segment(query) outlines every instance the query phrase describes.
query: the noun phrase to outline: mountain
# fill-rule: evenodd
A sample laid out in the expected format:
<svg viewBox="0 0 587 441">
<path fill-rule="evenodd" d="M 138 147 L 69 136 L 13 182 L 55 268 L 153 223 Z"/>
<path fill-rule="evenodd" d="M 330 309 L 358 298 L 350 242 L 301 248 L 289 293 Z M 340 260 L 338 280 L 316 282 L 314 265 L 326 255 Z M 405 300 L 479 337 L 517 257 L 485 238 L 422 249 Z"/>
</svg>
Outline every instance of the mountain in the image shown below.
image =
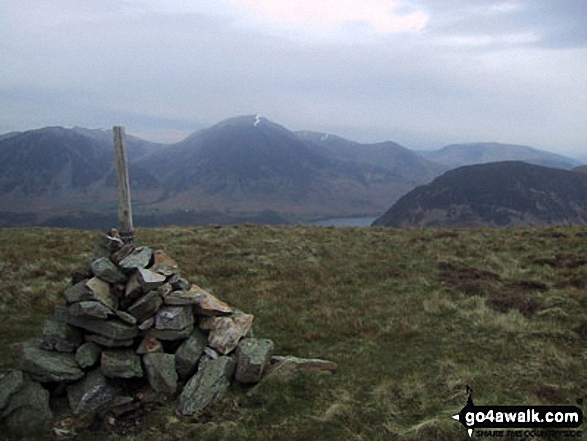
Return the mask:
<svg viewBox="0 0 587 441">
<path fill-rule="evenodd" d="M 212 127 L 197 132 L 162 152 L 152 154 L 137 163 L 151 170 L 165 182 L 166 198 L 155 205 L 159 208 L 168 209 L 181 206 L 191 210 L 252 211 L 269 210 L 296 216 L 343 216 L 364 213 L 374 214 L 379 213 L 388 205 L 390 197 L 395 199 L 424 180 L 407 179 L 384 164 L 378 166 L 351 160 L 342 160 L 326 150 L 278 124 L 257 115 L 247 115 L 226 120 Z"/>
<path fill-rule="evenodd" d="M 573 171 L 583 173 L 587 173 L 587 165 L 580 165 L 582 166 L 575 167 L 573 170 Z"/>
<path fill-rule="evenodd" d="M 312 143 L 321 148 L 323 153 L 334 159 L 344 161 L 376 167 L 383 167 L 394 174 L 403 178 L 415 185 L 427 182 L 449 169 L 445 166 L 428 160 L 420 155 L 392 141 L 369 144 L 363 144 L 345 139 L 332 134 L 308 131 L 300 131 L 295 134 L 301 138 Z"/>
<path fill-rule="evenodd" d="M 374 222 L 376 226 L 455 227 L 523 225 L 528 226 L 582 224 L 587 223 L 587 174 L 535 165 L 517 161 L 511 161 L 461 167 L 447 172 L 430 183 L 416 188 L 401 198 L 382 216 Z"/>
<path fill-rule="evenodd" d="M 521 161 L 533 164 L 565 169 L 570 169 L 581 164 L 580 161 L 561 155 L 552 153 L 527 146 L 495 143 L 472 143 L 470 144 L 456 144 L 448 145 L 436 151 L 423 151 L 419 152 L 424 157 L 432 161 L 454 168 L 465 165 L 481 164 L 483 163 L 507 161 Z"/>
</svg>

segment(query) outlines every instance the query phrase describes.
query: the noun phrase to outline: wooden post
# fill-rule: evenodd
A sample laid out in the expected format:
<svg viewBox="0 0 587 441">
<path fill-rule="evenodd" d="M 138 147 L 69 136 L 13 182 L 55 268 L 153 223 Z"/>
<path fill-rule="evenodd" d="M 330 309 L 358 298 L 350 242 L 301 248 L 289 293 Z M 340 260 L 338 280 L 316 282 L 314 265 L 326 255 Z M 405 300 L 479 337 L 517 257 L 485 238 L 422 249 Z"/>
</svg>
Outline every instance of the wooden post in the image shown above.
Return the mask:
<svg viewBox="0 0 587 441">
<path fill-rule="evenodd" d="M 128 165 L 124 145 L 124 128 L 119 126 L 113 126 L 114 137 L 115 159 L 115 163 L 117 175 L 118 187 L 118 202 L 119 232 L 124 243 L 134 244 L 134 236 L 131 201 L 128 169 Z"/>
</svg>

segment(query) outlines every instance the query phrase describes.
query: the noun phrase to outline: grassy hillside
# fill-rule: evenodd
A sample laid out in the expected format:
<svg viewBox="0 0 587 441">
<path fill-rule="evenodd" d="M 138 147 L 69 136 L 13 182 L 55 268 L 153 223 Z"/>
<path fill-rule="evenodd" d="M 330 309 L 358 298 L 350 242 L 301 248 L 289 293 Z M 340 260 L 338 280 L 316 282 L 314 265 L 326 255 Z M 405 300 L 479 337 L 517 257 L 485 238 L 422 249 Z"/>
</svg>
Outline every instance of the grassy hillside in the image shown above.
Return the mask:
<svg viewBox="0 0 587 441">
<path fill-rule="evenodd" d="M 290 382 L 275 381 L 263 384 L 253 393 L 234 388 L 226 399 L 198 418 L 190 420 L 176 417 L 172 406 L 162 406 L 136 423 L 121 420 L 112 426 L 95 425 L 77 428 L 85 439 L 140 440 L 237 439 L 266 440 L 393 440 L 468 439 L 465 430 L 449 417 L 460 410 L 466 402 L 465 384 L 474 387 L 476 404 L 573 404 L 587 394 L 587 227 L 515 229 L 409 230 L 379 228 L 277 227 L 247 226 L 147 229 L 137 231 L 137 243 L 149 245 L 164 244 L 189 280 L 211 290 L 216 296 L 255 315 L 255 335 L 274 339 L 277 353 L 331 359 L 340 365 L 334 376 L 301 376 Z M 0 371 L 11 367 L 18 355 L 18 342 L 38 334 L 44 319 L 60 301 L 71 270 L 88 262 L 98 233 L 55 229 L 0 229 Z"/>
</svg>

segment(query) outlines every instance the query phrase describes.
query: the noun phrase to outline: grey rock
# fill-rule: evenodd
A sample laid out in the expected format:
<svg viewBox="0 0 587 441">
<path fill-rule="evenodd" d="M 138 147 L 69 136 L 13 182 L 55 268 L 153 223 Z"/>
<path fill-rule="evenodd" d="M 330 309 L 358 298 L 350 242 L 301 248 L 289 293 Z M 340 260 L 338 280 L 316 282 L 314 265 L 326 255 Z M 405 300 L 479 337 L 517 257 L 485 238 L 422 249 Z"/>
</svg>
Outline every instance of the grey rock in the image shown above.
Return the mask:
<svg viewBox="0 0 587 441">
<path fill-rule="evenodd" d="M 121 389 L 109 381 L 98 368 L 89 373 L 83 380 L 68 387 L 67 392 L 70 407 L 74 415 L 83 416 L 92 413 L 107 403 L 112 402 L 121 391 Z"/>
<path fill-rule="evenodd" d="M 155 317 L 155 329 L 162 330 L 182 330 L 194 324 L 194 317 L 192 309 L 190 306 L 167 306 L 159 309 Z"/>
<path fill-rule="evenodd" d="M 223 316 L 234 313 L 234 309 L 226 303 L 218 299 L 208 292 L 199 287 L 198 285 L 192 284 L 189 291 L 188 291 L 194 299 L 194 303 L 196 306 L 197 311 L 199 315 L 208 316 Z"/>
<path fill-rule="evenodd" d="M 207 339 L 199 329 L 194 329 L 188 338 L 180 345 L 175 354 L 176 369 L 180 378 L 188 378 L 194 374 L 197 368 L 199 360 L 207 344 Z"/>
<path fill-rule="evenodd" d="M 113 314 L 113 310 L 102 303 L 98 301 L 82 301 L 75 303 L 71 304 L 68 308 L 68 313 L 76 317 L 89 317 L 101 319 L 106 319 Z"/>
<path fill-rule="evenodd" d="M 8 405 L 2 413 L 6 425 L 11 432 L 23 436 L 29 436 L 43 432 L 52 417 L 52 413 L 49 406 L 49 400 L 50 394 L 37 382 L 25 378 L 22 387 L 12 396 Z"/>
<path fill-rule="evenodd" d="M 150 248 L 142 246 L 135 249 L 127 256 L 120 260 L 118 266 L 124 270 L 131 270 L 135 268 L 146 268 L 150 262 L 152 255 L 152 251 Z"/>
<path fill-rule="evenodd" d="M 229 387 L 235 365 L 234 360 L 226 356 L 222 356 L 215 360 L 206 363 L 201 370 L 190 379 L 184 388 L 178 400 L 178 412 L 186 416 L 197 414 L 208 406 L 218 401 L 225 394 Z"/>
<path fill-rule="evenodd" d="M 89 280 L 88 278 L 87 280 L 83 280 L 66 289 L 64 293 L 67 303 L 74 303 L 79 302 L 83 300 L 87 300 L 90 298 L 90 294 L 86 284 Z"/>
<path fill-rule="evenodd" d="M 60 313 L 60 316 L 69 324 L 106 337 L 116 340 L 121 340 L 132 339 L 138 335 L 138 329 L 136 326 L 132 326 L 115 319 L 104 320 L 92 318 L 80 317 L 76 317 L 66 312 L 65 314 Z"/>
<path fill-rule="evenodd" d="M 110 291 L 110 285 L 106 282 L 96 277 L 94 277 L 86 282 L 86 287 L 91 292 L 91 297 L 83 300 L 96 300 L 113 309 L 117 309 L 118 305 L 118 300 L 116 296 Z"/>
<path fill-rule="evenodd" d="M 119 264 L 121 260 L 122 260 L 131 254 L 135 249 L 134 245 L 129 244 L 125 244 L 117 251 L 113 253 L 110 257 L 110 258 L 115 264 Z"/>
<path fill-rule="evenodd" d="M 160 330 L 152 328 L 147 331 L 147 336 L 156 338 L 160 340 L 169 341 L 175 341 L 187 338 L 190 335 L 195 326 L 191 325 L 181 330 Z"/>
<path fill-rule="evenodd" d="M 213 349 L 209 347 L 205 347 L 203 353 L 200 358 L 198 363 L 197 370 L 198 371 L 202 370 L 204 366 L 204 365 L 210 362 L 219 358 L 220 354 Z"/>
<path fill-rule="evenodd" d="M 92 342 L 86 342 L 77 349 L 75 356 L 75 359 L 78 365 L 82 368 L 86 368 L 91 367 L 97 364 L 100 359 L 102 349 L 96 343 Z"/>
<path fill-rule="evenodd" d="M 126 339 L 122 340 L 112 339 L 104 336 L 91 334 L 86 334 L 85 337 L 86 341 L 95 343 L 103 347 L 113 348 L 120 347 L 129 347 L 133 345 L 135 339 Z"/>
<path fill-rule="evenodd" d="M 173 291 L 164 296 L 163 300 L 166 305 L 176 306 L 183 305 L 191 305 L 196 303 L 197 297 L 193 291 L 188 291 L 181 290 L 177 291 Z"/>
<path fill-rule="evenodd" d="M 237 365 L 235 375 L 235 379 L 241 383 L 248 384 L 258 383 L 270 361 L 271 355 L 274 348 L 274 344 L 271 340 L 265 339 L 251 339 L 241 339 L 237 349 Z"/>
<path fill-rule="evenodd" d="M 145 331 L 153 327 L 154 323 L 154 317 L 150 317 L 150 318 L 142 322 L 138 327 L 140 331 Z"/>
<path fill-rule="evenodd" d="M 157 353 L 148 353 L 143 356 L 143 361 L 147 375 L 148 382 L 154 391 L 173 394 L 177 389 L 177 384 L 178 376 L 175 367 L 175 357 L 173 354 Z"/>
<path fill-rule="evenodd" d="M 165 283 L 166 277 L 160 274 L 154 272 L 148 269 L 138 268 L 137 272 L 140 285 L 143 292 L 148 292 L 152 290 L 156 290 L 160 286 Z"/>
<path fill-rule="evenodd" d="M 75 351 L 83 341 L 83 336 L 79 330 L 65 323 L 55 320 L 49 319 L 44 322 L 40 346 L 44 349 L 51 351 L 66 352 L 75 352 Z"/>
<path fill-rule="evenodd" d="M 134 303 L 127 309 L 128 313 L 135 317 L 138 322 L 142 322 L 146 320 L 155 314 L 163 302 L 157 291 L 151 291 L 143 296 Z"/>
<path fill-rule="evenodd" d="M 95 276 L 104 281 L 110 283 L 125 283 L 127 280 L 127 276 L 117 268 L 115 264 L 108 258 L 102 256 L 101 258 L 94 260 L 91 265 L 91 268 Z"/>
<path fill-rule="evenodd" d="M 149 353 L 164 352 L 163 346 L 159 340 L 153 337 L 145 337 L 141 342 L 137 348 L 136 353 L 140 355 L 148 354 Z"/>
<path fill-rule="evenodd" d="M 140 357 L 133 352 L 132 348 L 127 350 L 112 350 L 103 351 L 101 357 L 101 368 L 102 372 L 106 377 L 117 378 L 124 378 L 143 377 L 143 372 Z"/>
<path fill-rule="evenodd" d="M 50 382 L 73 381 L 80 379 L 84 376 L 84 372 L 78 365 L 73 354 L 67 353 L 49 351 L 39 348 L 34 341 L 27 341 L 22 344 L 22 348 L 20 362 L 20 369 L 26 372 L 35 380 L 41 382 Z"/>
<path fill-rule="evenodd" d="M 24 379 L 22 371 L 18 370 L 13 370 L 2 378 L 0 381 L 0 414 L 8 406 L 10 398 L 18 391 L 24 386 Z"/>
<path fill-rule="evenodd" d="M 133 326 L 137 324 L 137 319 L 130 314 L 124 311 L 119 310 L 115 310 L 115 314 L 119 319 L 125 323 Z"/>
</svg>

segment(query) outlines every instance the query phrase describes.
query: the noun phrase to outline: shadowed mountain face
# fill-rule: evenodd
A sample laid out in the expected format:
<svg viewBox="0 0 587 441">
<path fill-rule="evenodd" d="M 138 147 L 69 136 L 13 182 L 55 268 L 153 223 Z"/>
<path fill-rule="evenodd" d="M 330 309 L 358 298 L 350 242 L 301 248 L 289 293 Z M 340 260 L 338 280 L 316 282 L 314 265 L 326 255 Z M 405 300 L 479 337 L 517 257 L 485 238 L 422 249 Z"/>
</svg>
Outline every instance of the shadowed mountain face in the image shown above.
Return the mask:
<svg viewBox="0 0 587 441">
<path fill-rule="evenodd" d="M 565 169 L 571 169 L 576 166 L 580 165 L 580 162 L 571 158 L 526 146 L 495 143 L 473 143 L 471 144 L 455 144 L 446 146 L 436 151 L 426 151 L 420 152 L 424 157 L 432 161 L 454 168 L 465 165 L 479 164 L 492 162 L 513 161 L 521 161 L 533 164 Z"/>
<path fill-rule="evenodd" d="M 587 223 L 587 174 L 551 168 L 513 161 L 461 167 L 447 172 L 430 183 L 416 188 L 401 198 L 381 217 L 373 225 L 401 227 L 411 226 L 424 227 L 440 226 L 446 227 L 495 226 L 518 225 L 562 225 Z"/>
</svg>

